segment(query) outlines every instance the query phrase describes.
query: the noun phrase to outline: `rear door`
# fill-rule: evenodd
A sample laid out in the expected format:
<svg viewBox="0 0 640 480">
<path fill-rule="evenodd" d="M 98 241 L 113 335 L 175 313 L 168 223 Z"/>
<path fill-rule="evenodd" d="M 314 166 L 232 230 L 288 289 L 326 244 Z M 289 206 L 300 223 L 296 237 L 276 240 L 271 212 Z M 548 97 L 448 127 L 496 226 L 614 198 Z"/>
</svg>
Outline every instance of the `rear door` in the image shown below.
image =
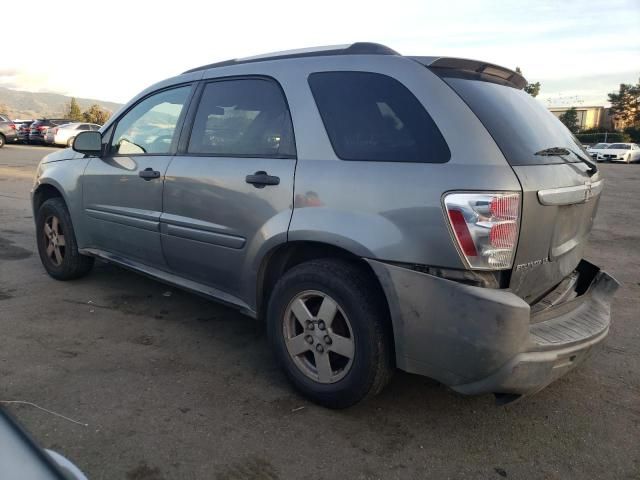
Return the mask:
<svg viewBox="0 0 640 480">
<path fill-rule="evenodd" d="M 186 132 L 183 147 L 170 164 L 166 176 L 161 224 L 163 252 L 170 268 L 182 276 L 213 287 L 241 299 L 244 285 L 252 280 L 245 274 L 252 258 L 267 239 L 276 235 L 285 236 L 292 212 L 293 184 L 296 157 L 291 119 L 283 91 L 275 80 L 262 77 L 213 80 L 202 85 L 199 102 L 194 104 L 191 132 Z"/>
<path fill-rule="evenodd" d="M 159 268 L 166 267 L 160 242 L 159 222 L 162 211 L 162 195 L 166 170 L 172 158 L 184 112 L 192 88 L 189 84 L 151 94 L 140 101 L 124 114 L 104 135 L 106 143 L 105 152 L 101 158 L 92 158 L 85 171 L 83 178 L 83 205 L 92 247 L 129 259 Z"/>
<path fill-rule="evenodd" d="M 479 74 L 434 69 L 460 96 L 483 123 L 496 142 L 519 179 L 523 192 L 522 215 L 519 240 L 511 278 L 510 287 L 525 300 L 532 303 L 560 282 L 575 269 L 582 257 L 584 249 L 597 209 L 602 183 L 599 172 L 579 143 L 561 122 L 538 101 L 522 90 Z"/>
</svg>

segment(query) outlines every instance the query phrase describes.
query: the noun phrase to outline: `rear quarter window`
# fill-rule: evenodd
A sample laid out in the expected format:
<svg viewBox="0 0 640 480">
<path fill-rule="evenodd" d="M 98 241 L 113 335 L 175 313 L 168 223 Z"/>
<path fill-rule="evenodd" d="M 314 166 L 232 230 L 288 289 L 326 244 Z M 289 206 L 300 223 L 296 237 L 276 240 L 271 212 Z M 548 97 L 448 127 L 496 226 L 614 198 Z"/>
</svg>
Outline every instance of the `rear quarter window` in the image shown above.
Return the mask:
<svg viewBox="0 0 640 480">
<path fill-rule="evenodd" d="M 385 75 L 367 72 L 336 71 L 312 73 L 308 81 L 328 135 L 336 155 L 342 160 L 361 161 L 443 163 L 450 159 L 450 151 L 443 136 L 426 110 L 413 94 L 397 80 Z"/>
</svg>

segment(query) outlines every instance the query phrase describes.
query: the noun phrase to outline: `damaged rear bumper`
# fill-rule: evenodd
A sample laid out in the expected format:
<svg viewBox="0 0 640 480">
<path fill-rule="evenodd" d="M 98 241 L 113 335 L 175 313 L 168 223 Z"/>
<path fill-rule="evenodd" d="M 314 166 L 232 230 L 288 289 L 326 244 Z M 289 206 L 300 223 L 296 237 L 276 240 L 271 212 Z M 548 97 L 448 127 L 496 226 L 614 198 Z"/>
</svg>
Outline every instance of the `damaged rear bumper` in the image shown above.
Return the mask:
<svg viewBox="0 0 640 480">
<path fill-rule="evenodd" d="M 585 286 L 583 293 L 577 297 L 532 314 L 530 305 L 509 291 L 469 286 L 404 268 L 375 261 L 368 261 L 381 281 L 389 303 L 393 323 L 397 366 L 402 370 L 435 378 L 460 393 L 471 394 L 493 393 L 517 395 L 528 395 L 536 392 L 564 374 L 584 360 L 607 335 L 610 323 L 610 302 L 619 284 L 612 277 L 584 261 L 588 267 L 580 271 L 580 283 Z"/>
</svg>

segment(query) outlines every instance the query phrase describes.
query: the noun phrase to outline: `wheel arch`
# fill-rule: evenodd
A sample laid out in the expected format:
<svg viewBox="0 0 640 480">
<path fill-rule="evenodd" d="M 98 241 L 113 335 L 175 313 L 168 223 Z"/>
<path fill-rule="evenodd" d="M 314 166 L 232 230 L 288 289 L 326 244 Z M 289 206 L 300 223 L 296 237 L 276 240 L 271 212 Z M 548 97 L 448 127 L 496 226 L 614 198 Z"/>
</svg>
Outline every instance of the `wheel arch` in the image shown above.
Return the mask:
<svg viewBox="0 0 640 480">
<path fill-rule="evenodd" d="M 57 185 L 50 183 L 41 183 L 34 189 L 32 197 L 32 202 L 34 214 L 36 214 L 41 205 L 47 200 L 51 198 L 61 198 L 67 205 L 67 201 L 62 191 L 62 189 Z"/>
<path fill-rule="evenodd" d="M 324 258 L 337 258 L 352 264 L 356 266 L 368 275 L 373 285 L 383 300 L 387 314 L 389 328 L 391 336 L 391 344 L 394 345 L 393 327 L 391 319 L 391 314 L 386 295 L 375 271 L 365 259 L 352 251 L 337 245 L 316 241 L 291 241 L 279 245 L 271 249 L 263 258 L 258 273 L 256 291 L 256 309 L 258 318 L 264 319 L 266 312 L 270 294 L 278 281 L 286 272 L 297 265 L 307 261 Z"/>
<path fill-rule="evenodd" d="M 60 198 L 64 201 L 68 209 L 68 203 L 62 190 L 59 185 L 57 185 L 50 183 L 41 183 L 33 190 L 32 201 L 33 212 L 34 214 L 34 219 L 40 207 L 45 201 L 51 198 Z"/>
</svg>

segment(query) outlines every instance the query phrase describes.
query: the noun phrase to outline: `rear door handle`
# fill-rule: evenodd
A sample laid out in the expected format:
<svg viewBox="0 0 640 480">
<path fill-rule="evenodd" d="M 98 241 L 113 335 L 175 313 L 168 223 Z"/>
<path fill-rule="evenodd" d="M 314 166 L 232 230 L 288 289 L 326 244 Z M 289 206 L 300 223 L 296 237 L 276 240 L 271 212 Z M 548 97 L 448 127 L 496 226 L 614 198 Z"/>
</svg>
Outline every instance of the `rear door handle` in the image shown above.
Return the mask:
<svg viewBox="0 0 640 480">
<path fill-rule="evenodd" d="M 267 185 L 279 185 L 280 181 L 280 177 L 268 175 L 265 171 L 258 171 L 251 175 L 247 175 L 245 179 L 247 183 L 252 184 L 257 188 L 263 188 Z"/>
<path fill-rule="evenodd" d="M 146 181 L 159 178 L 160 176 L 160 172 L 156 171 L 149 167 L 143 170 L 139 171 L 139 177 L 143 178 Z"/>
</svg>

